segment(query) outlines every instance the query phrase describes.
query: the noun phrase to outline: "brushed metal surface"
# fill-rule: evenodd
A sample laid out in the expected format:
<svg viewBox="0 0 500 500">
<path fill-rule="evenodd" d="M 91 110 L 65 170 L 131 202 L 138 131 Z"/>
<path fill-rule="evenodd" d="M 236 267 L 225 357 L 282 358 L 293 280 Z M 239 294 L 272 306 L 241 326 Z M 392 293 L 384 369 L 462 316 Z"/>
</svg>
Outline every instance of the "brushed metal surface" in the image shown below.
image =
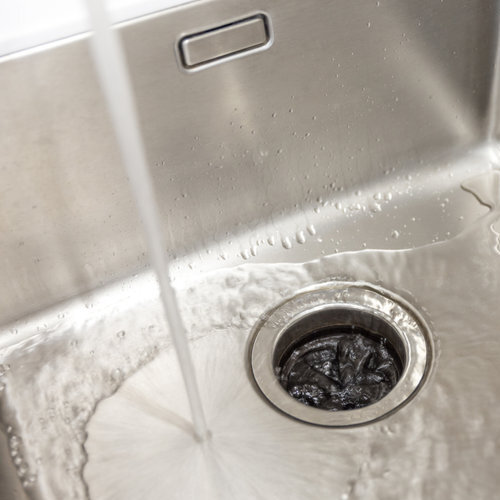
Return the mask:
<svg viewBox="0 0 500 500">
<path fill-rule="evenodd" d="M 456 155 L 484 141 L 497 37 L 498 2 L 481 0 L 453 2 L 388 0 L 360 5 L 344 0 L 333 2 L 302 2 L 266 1 L 259 7 L 271 17 L 276 39 L 271 49 L 188 75 L 180 70 L 174 52 L 179 37 L 243 16 L 256 7 L 248 0 L 236 4 L 218 0 L 188 5 L 121 27 L 135 86 L 150 161 L 161 202 L 170 253 L 180 256 L 218 245 L 230 235 L 240 234 L 314 208 L 318 198 L 345 202 L 344 197 L 386 178 L 385 171 L 396 177 L 441 164 L 443 158 Z M 0 324 L 144 268 L 147 264 L 135 214 L 87 49 L 87 40 L 81 40 L 43 52 L 7 60 L 0 65 L 3 95 L 0 105 L 1 197 L 0 281 L 6 291 L 0 296 Z M 364 241 L 368 246 L 391 247 L 431 240 L 440 228 L 423 228 L 408 239 L 386 240 L 383 231 L 365 231 Z M 345 237 L 333 247 L 325 243 L 322 250 L 357 248 L 359 240 L 340 228 Z M 448 230 L 455 233 L 463 223 L 452 220 Z M 342 193 L 324 188 L 335 182 Z"/>
<path fill-rule="evenodd" d="M 252 1 L 213 0 L 191 4 L 119 26 L 133 78 L 143 130 L 168 239 L 164 247 L 178 259 L 173 269 L 174 276 L 251 262 L 305 261 L 331 252 L 369 248 L 409 248 L 452 237 L 487 210 L 459 189 L 460 180 L 490 168 L 500 160 L 499 138 L 498 79 L 498 0 L 385 0 L 364 2 L 265 0 L 257 7 L 271 19 L 275 41 L 269 49 L 191 73 L 181 70 L 175 50 L 181 38 L 244 17 L 257 8 Z M 139 224 L 84 38 L 46 50 L 0 59 L 0 288 L 0 341 L 5 345 L 19 340 L 10 324 L 40 310 L 57 307 L 59 302 L 144 270 L 147 266 Z M 1 461 L 0 480 L 18 481 L 5 460 Z M 9 452 L 0 438 L 0 457 Z"/>
<path fill-rule="evenodd" d="M 242 20 L 203 32 L 184 37 L 179 43 L 179 48 L 182 62 L 186 68 L 191 68 L 202 65 L 206 66 L 207 63 L 224 60 L 231 56 L 240 56 L 252 49 L 267 44 L 270 39 L 265 19 L 263 15 L 260 15 Z"/>
</svg>

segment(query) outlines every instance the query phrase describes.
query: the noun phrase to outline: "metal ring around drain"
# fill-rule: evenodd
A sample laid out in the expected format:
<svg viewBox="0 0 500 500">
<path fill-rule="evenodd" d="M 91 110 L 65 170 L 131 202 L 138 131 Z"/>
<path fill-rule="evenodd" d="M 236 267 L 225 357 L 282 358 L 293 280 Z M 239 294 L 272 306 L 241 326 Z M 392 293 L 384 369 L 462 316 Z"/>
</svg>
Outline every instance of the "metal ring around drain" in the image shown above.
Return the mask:
<svg viewBox="0 0 500 500">
<path fill-rule="evenodd" d="M 318 425 L 337 427 L 361 425 L 381 419 L 407 403 L 421 386 L 429 370 L 432 353 L 431 335 L 423 319 L 405 300 L 386 290 L 367 283 L 330 282 L 303 290 L 265 315 L 255 327 L 250 349 L 250 362 L 253 375 L 258 387 L 271 404 L 286 414 L 299 420 Z M 275 369 L 278 359 L 291 342 L 297 342 L 324 321 L 367 327 L 382 336 L 387 336 L 399 354 L 403 367 L 399 381 L 387 395 L 371 405 L 356 409 L 340 411 L 328 411 L 303 404 L 289 395 L 279 382 Z M 307 323 L 309 328 L 296 327 Z"/>
</svg>

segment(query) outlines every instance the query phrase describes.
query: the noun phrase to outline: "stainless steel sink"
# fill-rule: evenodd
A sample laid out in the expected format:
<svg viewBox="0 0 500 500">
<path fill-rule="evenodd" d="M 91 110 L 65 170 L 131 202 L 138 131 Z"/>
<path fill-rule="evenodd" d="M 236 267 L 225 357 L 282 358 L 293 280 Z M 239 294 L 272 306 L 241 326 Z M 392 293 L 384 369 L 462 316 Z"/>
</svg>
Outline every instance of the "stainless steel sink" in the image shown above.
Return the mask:
<svg viewBox="0 0 500 500">
<path fill-rule="evenodd" d="M 303 262 L 340 251 L 413 248 L 449 239 L 472 225 L 488 209 L 459 187 L 464 180 L 500 164 L 498 90 L 498 46 L 500 2 L 493 0 L 429 0 L 331 1 L 266 0 L 262 2 L 213 0 L 195 2 L 117 26 L 125 48 L 136 95 L 144 138 L 164 224 L 165 246 L 174 261 L 172 273 L 176 282 L 216 269 L 257 262 Z M 0 59 L 0 144 L 2 155 L 0 166 L 0 363 L 11 364 L 0 400 L 3 424 L 0 434 L 0 499 L 26 498 L 14 464 L 10 463 L 7 426 L 17 426 L 16 396 L 9 378 L 23 369 L 10 361 L 17 349 L 41 349 L 40 370 L 50 361 L 50 347 L 81 326 L 74 308 L 84 304 L 105 318 L 105 306 L 119 289 L 141 294 L 155 283 L 142 279 L 150 273 L 141 230 L 90 56 L 86 36 Z M 182 57 L 182 40 L 264 15 L 267 31 L 261 43 L 245 42 L 213 56 L 202 53 L 191 68 Z M 62 498 L 55 482 L 47 479 L 26 486 L 32 498 Z M 24 461 L 35 464 L 28 439 L 23 442 Z M 58 329 L 57 318 L 75 318 L 73 328 Z"/>
</svg>

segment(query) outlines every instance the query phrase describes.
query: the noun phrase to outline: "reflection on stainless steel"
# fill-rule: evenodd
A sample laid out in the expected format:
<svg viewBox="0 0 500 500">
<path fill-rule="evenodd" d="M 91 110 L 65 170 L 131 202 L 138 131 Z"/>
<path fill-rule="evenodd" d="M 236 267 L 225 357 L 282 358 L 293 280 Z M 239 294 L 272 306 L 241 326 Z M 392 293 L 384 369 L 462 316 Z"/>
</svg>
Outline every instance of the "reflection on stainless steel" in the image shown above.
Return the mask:
<svg viewBox="0 0 500 500">
<path fill-rule="evenodd" d="M 120 28 L 128 52 L 150 161 L 159 192 L 169 193 L 161 207 L 171 253 L 180 257 L 227 241 L 226 233 L 239 236 L 227 257 L 235 262 L 254 229 L 264 226 L 281 228 L 280 221 L 317 209 L 318 199 L 349 204 L 354 191 L 392 185 L 410 174 L 421 187 L 420 198 L 434 196 L 435 183 L 426 184 L 423 172 L 463 157 L 463 151 L 483 141 L 496 46 L 498 2 L 474 0 L 459 8 L 452 2 L 383 1 L 357 5 L 347 0 L 311 5 L 307 2 L 267 1 L 260 6 L 272 21 L 276 41 L 270 49 L 189 75 L 179 70 L 174 50 L 179 37 L 240 18 L 256 7 L 249 0 L 236 3 L 218 1 L 191 4 Z M 0 280 L 9 292 L 0 296 L 0 315 L 3 323 L 142 269 L 146 265 L 138 223 L 84 39 L 48 51 L 9 60 L 0 65 L 3 96 L 0 106 L 2 165 L 1 197 L 2 228 Z M 317 225 L 335 219 L 335 244 L 323 237 L 323 244 L 292 257 L 289 251 L 275 259 L 307 259 L 324 251 L 353 249 L 365 241 L 368 247 L 400 247 L 423 243 L 455 233 L 465 224 L 450 215 L 444 233 L 436 220 L 444 217 L 438 203 L 423 203 L 421 218 L 433 223 L 419 224 L 410 237 L 402 230 L 400 240 L 385 239 L 389 229 L 386 215 L 374 214 L 379 231 L 370 231 L 372 219 L 357 214 L 363 239 L 347 230 L 352 221 L 323 206 Z M 467 219 L 474 203 L 454 192 L 445 195 Z M 414 213 L 415 199 L 406 195 L 398 204 L 400 211 Z M 205 269 L 228 264 L 206 256 L 197 265 Z M 470 161 L 476 170 L 488 163 L 488 158 Z"/>
<path fill-rule="evenodd" d="M 334 1 L 265 0 L 257 7 L 272 23 L 273 43 L 265 49 L 190 73 L 178 63 L 178 41 L 184 38 L 255 14 L 255 1 L 196 2 L 117 27 L 125 45 L 166 236 L 165 246 L 175 260 L 173 274 L 180 283 L 206 272 L 243 263 L 303 262 L 337 252 L 367 249 L 402 249 L 447 240 L 470 226 L 488 210 L 460 188 L 461 181 L 500 164 L 498 89 L 498 25 L 500 2 L 496 0 L 445 1 L 427 0 Z M 138 220 L 89 55 L 88 40 L 80 38 L 45 50 L 0 60 L 1 99 L 0 104 L 0 284 L 0 348 L 28 339 L 39 360 L 59 359 L 52 336 L 59 333 L 67 309 L 61 301 L 71 298 L 81 309 L 68 332 L 79 332 L 86 314 L 99 316 L 93 307 L 134 309 L 138 297 L 147 296 L 152 285 L 137 285 L 147 266 Z M 13 490 L 12 499 L 24 498 L 15 471 L 24 465 L 0 460 L 0 492 Z M 10 404 L 9 386 L 0 395 L 0 410 L 13 424 L 20 415 Z M 41 483 L 35 491 L 40 498 L 50 498 L 56 483 Z M 4 436 L 12 436 L 0 425 L 0 457 L 7 456 Z M 123 290 L 134 287 L 129 303 L 109 286 Z M 148 339 L 155 337 L 146 324 L 141 326 Z M 122 313 L 131 322 L 141 314 Z M 23 453 L 29 455 L 30 442 L 23 442 Z"/>
</svg>

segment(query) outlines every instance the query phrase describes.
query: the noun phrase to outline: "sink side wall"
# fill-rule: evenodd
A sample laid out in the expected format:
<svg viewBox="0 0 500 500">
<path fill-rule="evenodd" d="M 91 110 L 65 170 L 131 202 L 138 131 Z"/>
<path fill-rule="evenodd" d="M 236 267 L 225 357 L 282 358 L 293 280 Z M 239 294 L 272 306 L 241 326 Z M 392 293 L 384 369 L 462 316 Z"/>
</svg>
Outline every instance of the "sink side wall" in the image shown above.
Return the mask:
<svg viewBox="0 0 500 500">
<path fill-rule="evenodd" d="M 266 221 L 275 221 L 307 206 L 319 196 L 330 196 L 325 186 L 334 185 L 348 192 L 381 179 L 387 170 L 406 171 L 447 152 L 464 149 L 485 139 L 497 35 L 497 0 L 423 0 L 337 1 L 332 2 L 275 0 L 229 2 L 214 0 L 194 3 L 120 27 L 133 80 L 148 156 L 160 201 L 167 248 L 175 256 L 209 246 L 233 234 Z M 145 251 L 136 215 L 85 38 L 56 47 L 0 61 L 2 96 L 0 103 L 0 275 L 0 325 L 133 272 L 146 266 Z M 258 11 L 270 16 L 275 39 L 270 49 L 190 74 L 180 69 L 174 49 L 179 37 L 248 16 Z"/>
</svg>

